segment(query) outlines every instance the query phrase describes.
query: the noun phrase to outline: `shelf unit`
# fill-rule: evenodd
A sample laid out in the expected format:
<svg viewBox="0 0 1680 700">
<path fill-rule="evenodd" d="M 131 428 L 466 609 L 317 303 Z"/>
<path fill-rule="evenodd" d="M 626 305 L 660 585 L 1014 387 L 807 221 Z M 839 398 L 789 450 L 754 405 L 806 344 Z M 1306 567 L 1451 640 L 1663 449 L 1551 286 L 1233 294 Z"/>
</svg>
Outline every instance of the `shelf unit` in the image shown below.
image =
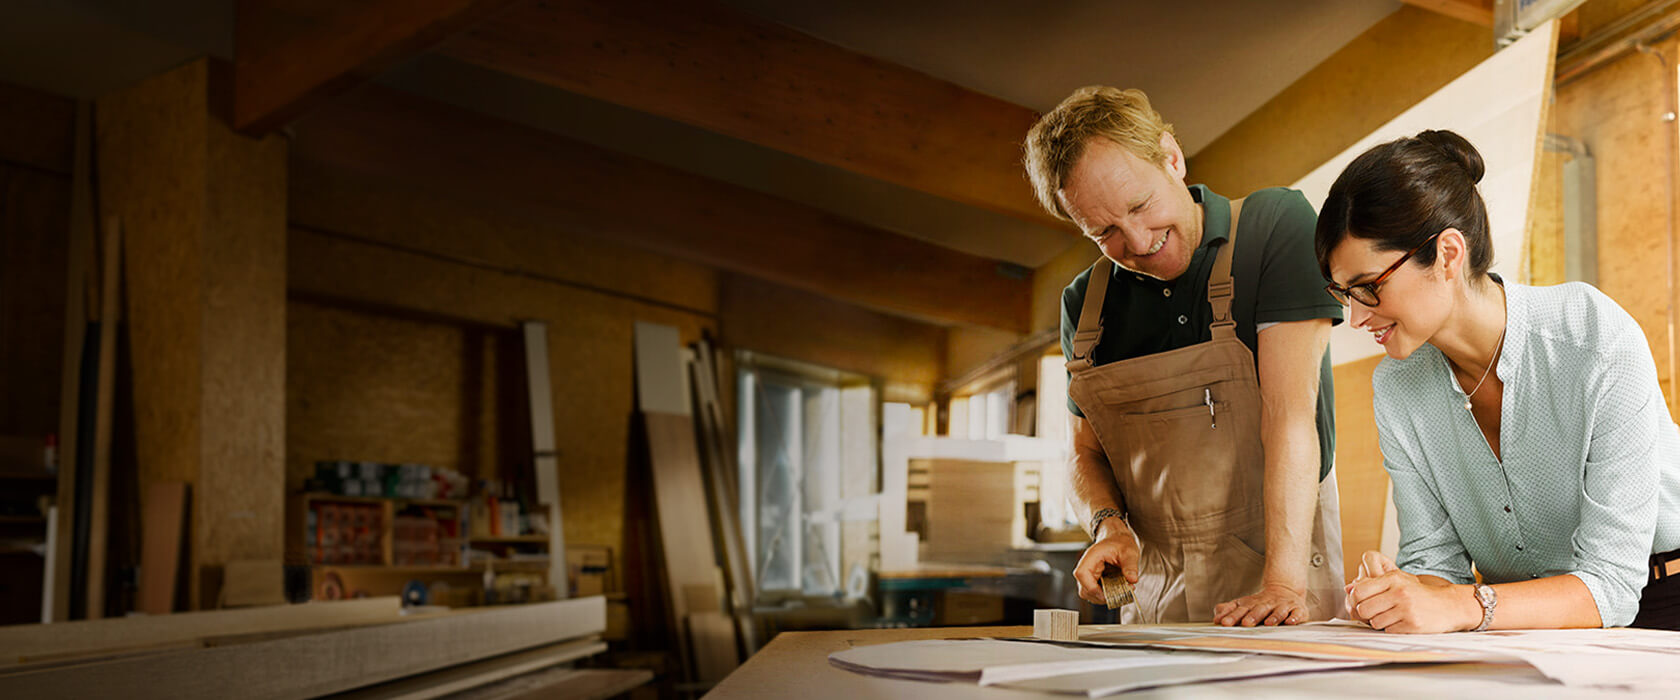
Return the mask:
<svg viewBox="0 0 1680 700">
<path fill-rule="evenodd" d="M 399 567 L 463 571 L 464 534 L 467 530 L 468 509 L 464 501 L 445 499 L 423 499 L 344 496 L 322 493 L 303 493 L 297 497 L 304 556 L 312 566 L 353 567 L 364 568 Z M 430 564 L 411 561 L 398 550 L 398 519 L 409 517 L 434 520 L 439 528 L 435 557 L 444 563 Z M 358 542 L 346 543 L 341 540 L 347 535 L 356 538 Z M 416 508 L 423 511 L 420 515 L 405 515 Z"/>
</svg>

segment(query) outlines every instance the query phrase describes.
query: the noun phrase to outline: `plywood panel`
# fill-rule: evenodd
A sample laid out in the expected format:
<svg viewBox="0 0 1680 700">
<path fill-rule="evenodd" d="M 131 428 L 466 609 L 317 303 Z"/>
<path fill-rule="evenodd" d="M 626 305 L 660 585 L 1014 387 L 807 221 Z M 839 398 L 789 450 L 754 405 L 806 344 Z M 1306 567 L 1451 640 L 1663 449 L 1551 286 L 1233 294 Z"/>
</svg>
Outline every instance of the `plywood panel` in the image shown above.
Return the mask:
<svg viewBox="0 0 1680 700">
<path fill-rule="evenodd" d="M 600 634 L 605 628 L 605 599 L 595 597 L 558 602 L 496 608 L 351 629 L 298 635 L 18 673 L 6 678 L 8 689 L 21 697 L 104 697 L 119 694 L 127 698 L 217 697 L 239 687 L 241 698 L 288 698 L 320 696 L 559 641 Z"/>
<path fill-rule="evenodd" d="M 225 611 L 210 611 L 101 620 L 80 620 L 43 625 L 21 625 L 0 627 L 0 668 L 19 663 L 88 656 L 123 650 L 135 650 L 193 643 L 206 638 L 313 628 L 341 627 L 394 622 L 401 620 L 401 605 L 398 596 L 277 606 Z"/>
<path fill-rule="evenodd" d="M 1343 560 L 1346 577 L 1350 580 L 1357 571 L 1363 552 L 1379 549 L 1388 484 L 1379 447 L 1373 407 L 1372 376 L 1382 357 L 1373 357 L 1334 366 L 1334 371 L 1337 444 L 1335 466 L 1338 482 L 1341 513 Z"/>
</svg>

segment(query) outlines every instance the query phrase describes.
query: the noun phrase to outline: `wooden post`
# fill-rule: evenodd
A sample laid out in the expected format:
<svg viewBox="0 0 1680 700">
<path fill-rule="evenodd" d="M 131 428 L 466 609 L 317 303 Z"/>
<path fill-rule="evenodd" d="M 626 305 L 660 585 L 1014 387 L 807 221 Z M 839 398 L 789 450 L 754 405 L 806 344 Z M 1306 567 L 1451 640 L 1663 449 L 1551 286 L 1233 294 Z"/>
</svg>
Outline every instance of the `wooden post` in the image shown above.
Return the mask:
<svg viewBox="0 0 1680 700">
<path fill-rule="evenodd" d="M 256 139 L 239 135 L 212 112 L 210 62 L 200 59 L 98 100 L 99 201 L 103 212 L 122 218 L 127 323 L 133 384 L 135 456 L 140 493 L 157 482 L 185 482 L 193 489 L 188 543 L 190 604 L 194 610 L 214 603 L 216 591 L 205 590 L 206 574 L 235 559 L 277 560 L 283 558 L 285 468 L 286 144 L 280 136 Z"/>
</svg>

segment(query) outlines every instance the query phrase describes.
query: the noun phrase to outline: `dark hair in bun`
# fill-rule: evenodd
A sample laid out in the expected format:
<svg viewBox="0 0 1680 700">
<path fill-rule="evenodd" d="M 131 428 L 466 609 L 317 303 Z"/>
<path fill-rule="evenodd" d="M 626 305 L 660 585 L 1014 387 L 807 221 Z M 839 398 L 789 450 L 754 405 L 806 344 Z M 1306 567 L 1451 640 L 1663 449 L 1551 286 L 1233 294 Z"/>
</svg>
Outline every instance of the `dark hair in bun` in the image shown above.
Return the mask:
<svg viewBox="0 0 1680 700">
<path fill-rule="evenodd" d="M 1319 214 L 1315 238 L 1315 248 L 1322 274 L 1329 279 L 1329 254 L 1347 237 L 1373 241 L 1379 250 L 1410 251 L 1444 229 L 1455 228 L 1463 233 L 1468 247 L 1470 279 L 1483 279 L 1494 260 L 1486 206 L 1476 187 L 1486 171 L 1481 155 L 1465 138 L 1449 130 L 1430 130 L 1373 147 L 1354 160 L 1336 179 Z M 1429 247 L 1419 251 L 1411 262 L 1428 267 L 1436 260 L 1435 248 Z"/>
</svg>

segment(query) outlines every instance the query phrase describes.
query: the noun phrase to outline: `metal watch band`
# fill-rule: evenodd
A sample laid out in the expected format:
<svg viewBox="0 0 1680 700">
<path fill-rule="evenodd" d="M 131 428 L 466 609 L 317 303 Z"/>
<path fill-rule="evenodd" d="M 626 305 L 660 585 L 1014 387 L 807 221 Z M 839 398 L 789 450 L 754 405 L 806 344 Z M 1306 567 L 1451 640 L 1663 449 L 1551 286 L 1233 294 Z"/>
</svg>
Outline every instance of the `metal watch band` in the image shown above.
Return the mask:
<svg viewBox="0 0 1680 700">
<path fill-rule="evenodd" d="M 1099 510 L 1093 514 L 1090 525 L 1090 534 L 1093 541 L 1097 539 L 1100 533 L 1099 528 L 1103 521 L 1110 517 L 1119 517 L 1121 514 L 1119 510 L 1114 508 L 1105 508 Z"/>
<path fill-rule="evenodd" d="M 1483 617 L 1481 623 L 1471 631 L 1479 632 L 1487 630 L 1493 621 L 1495 608 L 1497 604 L 1497 593 L 1492 587 L 1482 583 L 1475 583 L 1474 588 L 1475 596 L 1483 611 Z"/>
</svg>

